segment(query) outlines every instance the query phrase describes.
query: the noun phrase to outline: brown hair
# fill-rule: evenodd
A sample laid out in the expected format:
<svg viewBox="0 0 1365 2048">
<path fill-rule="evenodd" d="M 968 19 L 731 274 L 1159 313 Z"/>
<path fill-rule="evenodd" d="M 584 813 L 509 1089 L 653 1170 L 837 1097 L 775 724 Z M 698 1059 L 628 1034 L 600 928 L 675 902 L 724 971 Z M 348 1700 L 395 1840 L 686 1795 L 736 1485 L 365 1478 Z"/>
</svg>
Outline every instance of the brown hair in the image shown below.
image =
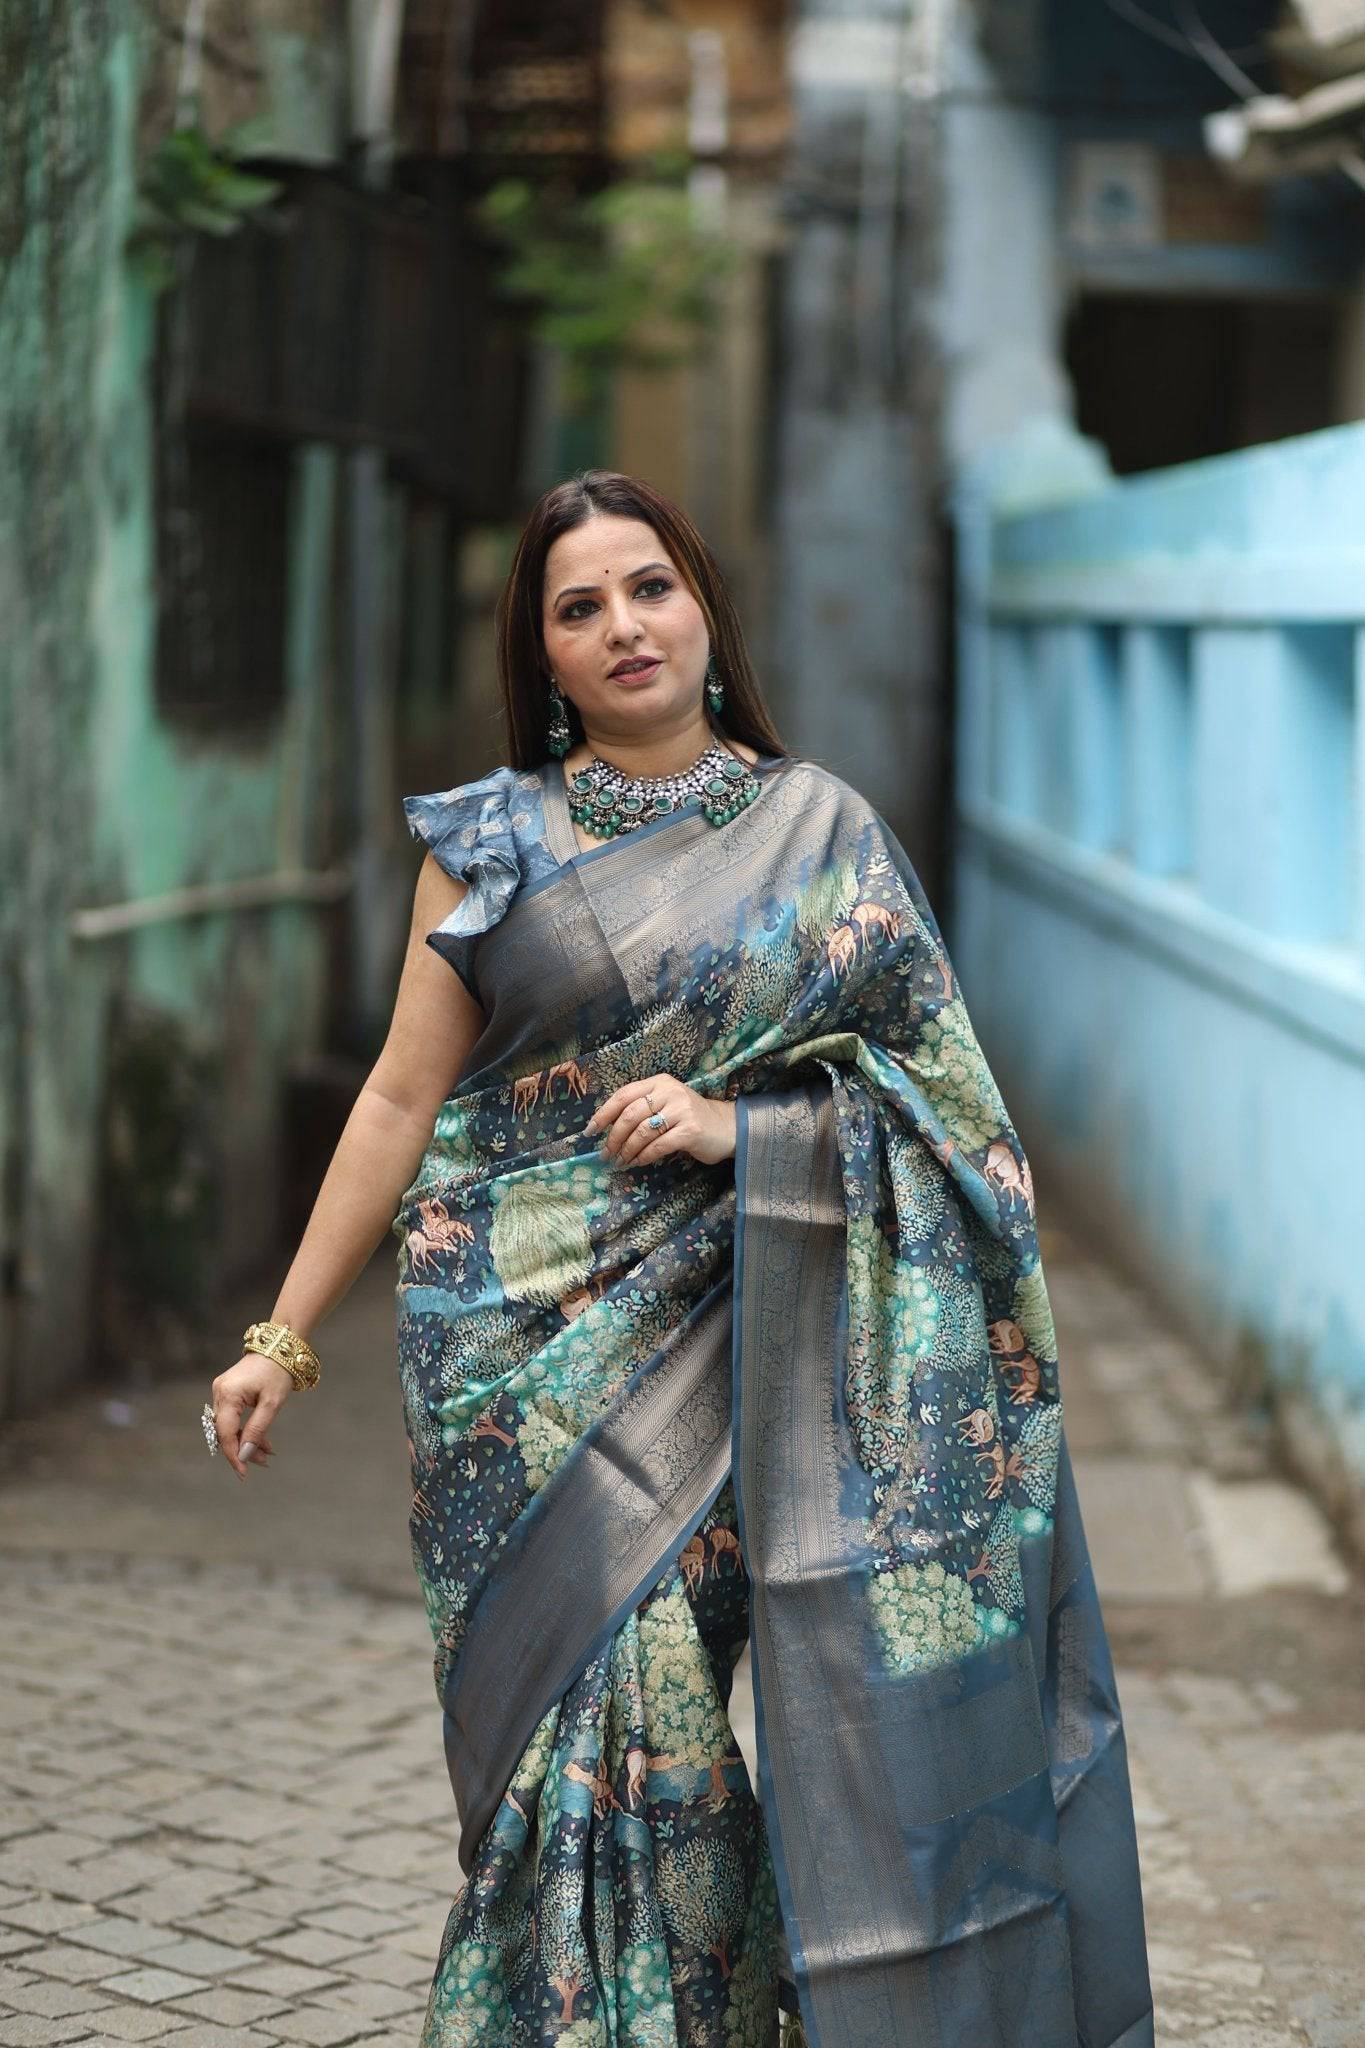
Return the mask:
<svg viewBox="0 0 1365 2048">
<path fill-rule="evenodd" d="M 590 468 L 550 489 L 535 505 L 521 534 L 495 614 L 498 668 L 508 760 L 517 770 L 537 766 L 547 757 L 548 671 L 541 629 L 545 562 L 554 540 L 599 512 L 643 521 L 657 533 L 706 618 L 715 664 L 725 688 L 721 713 L 706 715 L 725 734 L 768 754 L 788 754 L 765 705 L 747 650 L 736 609 L 714 556 L 688 515 L 641 480 L 618 472 Z M 585 737 L 578 712 L 566 695 L 564 702 L 574 743 Z"/>
</svg>

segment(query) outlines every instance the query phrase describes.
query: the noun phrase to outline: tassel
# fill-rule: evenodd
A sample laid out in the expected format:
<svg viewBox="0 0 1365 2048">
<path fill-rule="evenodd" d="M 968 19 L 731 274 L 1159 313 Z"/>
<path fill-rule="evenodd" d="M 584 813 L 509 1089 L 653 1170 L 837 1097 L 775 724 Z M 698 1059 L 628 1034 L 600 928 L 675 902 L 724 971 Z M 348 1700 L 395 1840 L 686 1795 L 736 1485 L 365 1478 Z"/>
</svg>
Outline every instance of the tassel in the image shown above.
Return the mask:
<svg viewBox="0 0 1365 2048">
<path fill-rule="evenodd" d="M 808 2040 L 800 2017 L 780 2010 L 780 2048 L 809 2048 Z"/>
</svg>

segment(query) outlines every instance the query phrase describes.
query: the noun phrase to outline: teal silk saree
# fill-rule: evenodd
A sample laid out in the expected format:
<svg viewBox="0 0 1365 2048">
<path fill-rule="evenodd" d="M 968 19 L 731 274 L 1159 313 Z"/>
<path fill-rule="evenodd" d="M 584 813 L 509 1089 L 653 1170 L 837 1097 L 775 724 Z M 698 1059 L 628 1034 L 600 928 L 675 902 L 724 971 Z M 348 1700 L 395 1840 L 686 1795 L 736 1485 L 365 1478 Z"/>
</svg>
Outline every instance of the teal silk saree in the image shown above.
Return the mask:
<svg viewBox="0 0 1365 2048">
<path fill-rule="evenodd" d="M 557 763 L 541 772 L 551 859 L 478 943 L 478 984 L 487 1024 L 395 1220 L 400 1374 L 412 1462 L 411 1543 L 430 1621 L 463 1870 L 431 1986 L 422 2048 L 768 2048 L 797 2009 L 812 2048 L 1151 2048 L 1154 2030 L 1123 1724 L 1068 1456 L 1029 1166 L 978 1045 L 933 917 L 904 852 L 875 811 L 835 774 L 787 757 L 765 764 L 758 800 L 719 830 L 690 809 L 585 853 L 577 850 Z M 737 1158 L 709 1168 L 677 1155 L 647 1168 L 615 1168 L 581 1132 L 594 1107 L 622 1083 L 662 1072 L 737 1104 Z M 727 1715 L 734 1666 L 747 1641 L 753 1653 L 760 1772 L 752 1785 Z"/>
</svg>

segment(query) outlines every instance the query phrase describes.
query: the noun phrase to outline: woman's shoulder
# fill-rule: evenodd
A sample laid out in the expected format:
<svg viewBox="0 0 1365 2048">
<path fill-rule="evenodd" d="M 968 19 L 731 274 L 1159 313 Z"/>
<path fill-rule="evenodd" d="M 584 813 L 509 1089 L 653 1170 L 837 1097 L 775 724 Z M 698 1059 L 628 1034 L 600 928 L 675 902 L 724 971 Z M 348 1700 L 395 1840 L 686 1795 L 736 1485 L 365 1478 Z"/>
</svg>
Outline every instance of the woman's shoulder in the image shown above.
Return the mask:
<svg viewBox="0 0 1365 2048">
<path fill-rule="evenodd" d="M 425 842 L 443 865 L 501 832 L 517 835 L 532 826 L 541 801 L 543 784 L 540 772 L 501 765 L 479 778 L 444 789 L 402 797 L 403 810 L 412 836 Z"/>
<path fill-rule="evenodd" d="M 500 765 L 481 777 L 449 788 L 402 797 L 403 810 L 411 837 L 424 843 L 445 873 L 466 884 L 466 891 L 447 918 L 427 936 L 427 942 L 452 962 L 472 988 L 472 941 L 504 916 L 521 884 L 549 871 L 555 862 L 546 842 L 541 771 Z"/>
</svg>

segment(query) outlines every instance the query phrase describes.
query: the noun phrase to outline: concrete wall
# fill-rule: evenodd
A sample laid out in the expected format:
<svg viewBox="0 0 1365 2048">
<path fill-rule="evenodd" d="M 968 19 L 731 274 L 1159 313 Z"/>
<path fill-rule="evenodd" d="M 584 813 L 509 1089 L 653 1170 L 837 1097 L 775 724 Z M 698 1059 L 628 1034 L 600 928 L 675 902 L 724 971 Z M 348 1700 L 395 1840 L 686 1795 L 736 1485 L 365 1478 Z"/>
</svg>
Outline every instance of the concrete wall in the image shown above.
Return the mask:
<svg viewBox="0 0 1365 2048">
<path fill-rule="evenodd" d="M 302 891 L 276 906 L 186 913 L 159 901 L 185 885 L 221 885 L 318 866 L 332 851 L 321 799 L 330 767 L 327 636 L 336 457 L 301 448 L 293 472 L 285 701 L 277 721 L 248 740 L 169 726 L 154 700 L 155 549 L 150 372 L 154 305 L 124 257 L 135 201 L 138 119 L 150 53 L 140 9 L 55 4 L 6 47 L 6 74 L 23 82 L 6 140 L 0 203 L 0 733 L 3 737 L 0 917 L 0 1416 L 39 1404 L 104 1357 L 153 1372 L 176 1340 L 165 1309 L 216 1353 L 209 1317 L 216 1291 L 270 1246 L 279 1192 L 281 1086 L 290 1063 L 320 1043 L 326 990 L 325 912 Z M 81 913 L 123 907 L 128 928 L 101 933 Z"/>
<path fill-rule="evenodd" d="M 1002 515 L 999 499 L 1027 500 L 1032 468 L 1055 497 L 1062 469 L 1054 437 L 997 459 L 964 494 L 956 956 L 967 999 L 1040 1169 L 1040 1197 L 1072 1198 L 1214 1343 L 1239 1394 L 1271 1405 L 1305 1474 L 1365 1543 L 1365 1309 L 1355 1282 L 1365 1208 L 1353 1157 L 1365 1114 L 1365 874 L 1361 822 L 1365 756 L 1365 427 L 1347 427 L 1113 485 L 1092 468 L 1073 504 Z"/>
</svg>

